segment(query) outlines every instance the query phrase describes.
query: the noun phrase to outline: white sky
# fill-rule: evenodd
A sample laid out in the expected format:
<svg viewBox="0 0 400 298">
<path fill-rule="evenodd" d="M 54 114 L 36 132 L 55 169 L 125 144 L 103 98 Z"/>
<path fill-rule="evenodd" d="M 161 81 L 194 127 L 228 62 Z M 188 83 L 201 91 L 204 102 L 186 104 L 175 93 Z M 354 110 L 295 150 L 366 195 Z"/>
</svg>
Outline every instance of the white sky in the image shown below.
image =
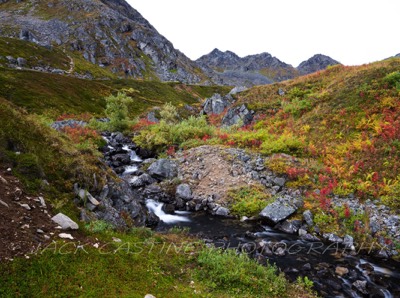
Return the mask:
<svg viewBox="0 0 400 298">
<path fill-rule="evenodd" d="M 126 0 L 163 35 L 173 43 L 175 47 L 194 60 L 216 48 L 222 51 L 230 50 L 242 57 L 248 55 L 268 52 L 279 59 L 296 67 L 301 62 L 318 53 L 327 55 L 346 65 L 356 65 L 381 60 L 400 53 L 400 0 L 273 0 L 147 0 Z"/>
</svg>

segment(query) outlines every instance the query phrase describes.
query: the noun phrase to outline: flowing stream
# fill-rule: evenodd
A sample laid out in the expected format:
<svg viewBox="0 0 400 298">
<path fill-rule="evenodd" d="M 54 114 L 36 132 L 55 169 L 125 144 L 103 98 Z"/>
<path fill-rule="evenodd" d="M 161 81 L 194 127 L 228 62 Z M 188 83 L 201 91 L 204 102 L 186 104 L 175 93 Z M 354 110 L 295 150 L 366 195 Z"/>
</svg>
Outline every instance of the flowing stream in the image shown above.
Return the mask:
<svg viewBox="0 0 400 298">
<path fill-rule="evenodd" d="M 186 228 L 189 233 L 195 235 L 209 243 L 213 243 L 217 247 L 238 249 L 250 255 L 262 264 L 273 263 L 292 281 L 296 280 L 298 276 L 306 276 L 313 281 L 315 290 L 323 297 L 382 297 L 387 298 L 400 297 L 400 264 L 393 260 L 381 260 L 370 256 L 364 253 L 356 254 L 338 244 L 328 244 L 317 241 L 313 242 L 301 240 L 299 236 L 287 234 L 276 230 L 257 221 L 247 221 L 243 222 L 236 219 L 213 216 L 203 212 L 176 211 L 172 214 L 165 213 L 162 203 L 148 198 L 146 202 L 147 209 L 159 217 L 160 221 L 155 230 L 166 231 L 174 227 Z M 142 160 L 129 145 L 124 144 L 122 148 L 130 156 L 131 164 L 124 167 L 121 177 L 131 182 L 138 178 L 134 175 L 140 167 Z"/>
</svg>

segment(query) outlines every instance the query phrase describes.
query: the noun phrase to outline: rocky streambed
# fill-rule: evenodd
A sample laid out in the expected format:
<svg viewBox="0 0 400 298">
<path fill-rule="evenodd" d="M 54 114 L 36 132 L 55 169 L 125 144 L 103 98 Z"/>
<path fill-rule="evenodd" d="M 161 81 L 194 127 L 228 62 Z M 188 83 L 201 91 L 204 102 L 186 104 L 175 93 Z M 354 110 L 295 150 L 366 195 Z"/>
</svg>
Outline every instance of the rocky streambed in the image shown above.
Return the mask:
<svg viewBox="0 0 400 298">
<path fill-rule="evenodd" d="M 118 133 L 103 135 L 108 144 L 103 150 L 105 162 L 122 178 L 122 182 L 105 186 L 101 194 L 86 204 L 84 215 L 91 216 L 108 221 L 118 226 L 125 226 L 129 220 L 138 225 L 145 225 L 161 231 L 176 227 L 184 228 L 211 245 L 226 248 L 235 248 L 253 257 L 262 264 L 274 263 L 293 281 L 299 276 L 306 276 L 314 282 L 315 289 L 324 297 L 400 297 L 400 264 L 388 257 L 396 252 L 390 243 L 356 243 L 350 235 L 343 237 L 333 234 L 315 233 L 312 213 L 306 210 L 300 219 L 291 220 L 290 216 L 296 213 L 302 204 L 302 191 L 287 188 L 285 177 L 277 176 L 265 166 L 265 162 L 261 156 L 250 154 L 241 149 L 210 146 L 204 146 L 178 153 L 174 158 L 156 159 L 152 153 L 137 147 L 129 139 Z M 248 185 L 261 185 L 275 198 L 257 217 L 240 219 L 230 216 L 229 204 L 226 200 L 225 192 L 229 189 Z M 380 206 L 376 206 L 374 202 L 366 202 L 371 210 L 370 215 L 379 225 L 380 229 L 397 236 L 398 217 Z M 364 207 L 355 203 L 355 198 L 344 199 L 336 198 L 338 204 L 346 202 L 353 209 Z"/>
</svg>

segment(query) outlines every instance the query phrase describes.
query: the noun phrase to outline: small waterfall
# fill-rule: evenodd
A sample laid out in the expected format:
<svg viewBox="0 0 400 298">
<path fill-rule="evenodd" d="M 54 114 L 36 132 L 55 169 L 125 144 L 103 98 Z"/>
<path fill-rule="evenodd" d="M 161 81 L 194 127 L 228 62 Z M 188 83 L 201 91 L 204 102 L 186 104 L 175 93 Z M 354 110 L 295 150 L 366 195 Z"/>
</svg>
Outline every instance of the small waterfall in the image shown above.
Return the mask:
<svg viewBox="0 0 400 298">
<path fill-rule="evenodd" d="M 134 173 L 138 170 L 138 166 L 134 165 L 129 165 L 131 166 L 127 166 L 126 165 L 125 170 L 122 175 L 129 175 Z"/>
<path fill-rule="evenodd" d="M 190 218 L 181 215 L 177 215 L 167 214 L 161 209 L 164 204 L 150 199 L 146 201 L 146 204 L 147 208 L 160 218 L 161 221 L 168 224 L 173 224 L 179 222 L 190 222 Z"/>
<path fill-rule="evenodd" d="M 128 145 L 125 145 L 121 148 L 124 150 L 128 152 L 130 156 L 131 161 L 136 162 L 142 162 L 143 160 L 137 155 L 135 151 L 131 150 Z"/>
</svg>

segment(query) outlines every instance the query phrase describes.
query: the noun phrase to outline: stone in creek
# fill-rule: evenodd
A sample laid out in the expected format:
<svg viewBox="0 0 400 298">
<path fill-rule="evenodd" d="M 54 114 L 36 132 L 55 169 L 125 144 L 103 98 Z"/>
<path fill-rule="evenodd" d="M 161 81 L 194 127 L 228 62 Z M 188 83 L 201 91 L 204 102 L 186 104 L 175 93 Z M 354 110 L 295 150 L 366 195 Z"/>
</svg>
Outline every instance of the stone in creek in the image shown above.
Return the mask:
<svg viewBox="0 0 400 298">
<path fill-rule="evenodd" d="M 178 174 L 178 168 L 177 164 L 173 161 L 168 159 L 158 159 L 158 160 L 151 164 L 149 168 L 148 169 L 148 173 L 153 177 L 159 179 L 170 179 L 176 177 Z"/>
<path fill-rule="evenodd" d="M 284 222 L 280 223 L 274 227 L 274 228 L 289 234 L 296 234 L 299 230 L 301 226 L 301 221 L 297 220 L 285 220 Z"/>
<path fill-rule="evenodd" d="M 324 238 L 331 242 L 336 243 L 343 243 L 343 239 L 336 235 L 332 233 L 325 233 L 324 235 L 323 233 L 323 238 Z"/>
<path fill-rule="evenodd" d="M 353 287 L 357 289 L 360 293 L 367 295 L 368 294 L 367 287 L 367 281 L 364 281 L 358 280 L 352 283 Z"/>
<path fill-rule="evenodd" d="M 344 267 L 338 266 L 337 268 L 336 266 L 335 273 L 338 275 L 342 277 L 344 275 L 348 274 L 349 270 L 348 269 Z"/>
<path fill-rule="evenodd" d="M 178 185 L 176 190 L 176 194 L 175 194 L 177 198 L 180 198 L 184 200 L 184 201 L 188 201 L 192 199 L 193 198 L 191 189 L 189 185 L 187 184 L 181 184 L 179 185 Z"/>
<path fill-rule="evenodd" d="M 282 202 L 276 201 L 272 203 L 271 203 L 260 212 L 260 216 L 276 224 L 277 223 L 286 219 L 290 216 L 295 213 L 297 209 L 296 210 L 293 206 Z"/>
<path fill-rule="evenodd" d="M 226 207 L 219 206 L 215 212 L 216 215 L 221 216 L 228 216 L 230 212 L 229 209 L 225 208 Z"/>
</svg>

